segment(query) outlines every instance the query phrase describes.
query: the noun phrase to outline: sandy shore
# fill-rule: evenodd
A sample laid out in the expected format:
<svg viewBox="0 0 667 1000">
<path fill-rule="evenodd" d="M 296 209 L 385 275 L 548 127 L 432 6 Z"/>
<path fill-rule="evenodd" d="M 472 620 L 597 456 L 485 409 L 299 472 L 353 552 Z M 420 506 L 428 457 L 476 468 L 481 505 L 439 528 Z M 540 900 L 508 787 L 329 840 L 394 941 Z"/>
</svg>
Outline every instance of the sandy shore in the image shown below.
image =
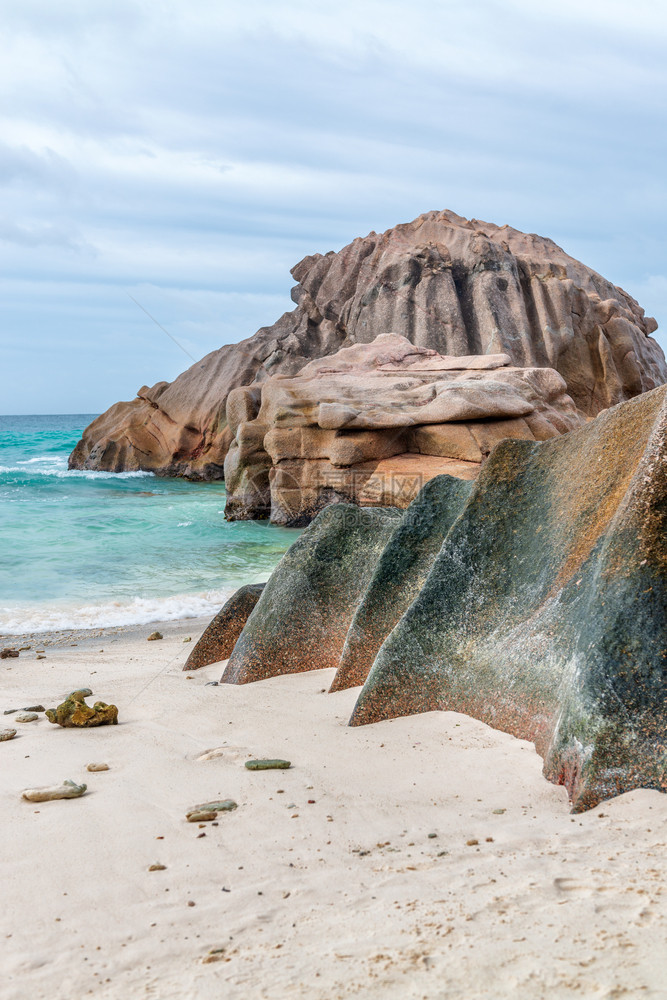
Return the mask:
<svg viewBox="0 0 667 1000">
<path fill-rule="evenodd" d="M 326 695 L 333 671 L 316 671 L 241 687 L 205 685 L 221 676 L 221 664 L 184 675 L 182 664 L 206 622 L 194 621 L 6 640 L 3 645 L 32 645 L 17 659 L 0 660 L 1 710 L 36 704 L 55 706 L 73 687 L 90 686 L 99 699 L 119 705 L 120 726 L 81 731 L 62 730 L 46 721 L 15 725 L 20 735 L 0 746 L 1 992 L 5 1000 L 102 998 L 217 999 L 458 998 L 666 997 L 667 897 L 664 891 L 667 796 L 648 791 L 632 792 L 581 816 L 571 817 L 564 790 L 545 782 L 533 747 L 455 713 L 436 713 L 355 729 L 345 727 L 358 690 Z M 88 781 L 89 792 L 80 799 L 34 805 L 20 799 L 22 789 L 63 780 Z M 185 811 L 198 802 L 220 797 L 236 799 L 239 808 L 203 828 L 185 821 Z M 243 761 L 254 756 L 284 756 L 294 763 L 289 771 L 248 772 Z M 91 761 L 106 761 L 109 772 L 86 773 Z M 165 639 L 147 644 L 145 637 L 158 626 Z M 198 758 L 214 747 L 221 752 L 206 761 Z M 12 726 L 12 716 L 0 716 L 0 727 Z"/>
</svg>

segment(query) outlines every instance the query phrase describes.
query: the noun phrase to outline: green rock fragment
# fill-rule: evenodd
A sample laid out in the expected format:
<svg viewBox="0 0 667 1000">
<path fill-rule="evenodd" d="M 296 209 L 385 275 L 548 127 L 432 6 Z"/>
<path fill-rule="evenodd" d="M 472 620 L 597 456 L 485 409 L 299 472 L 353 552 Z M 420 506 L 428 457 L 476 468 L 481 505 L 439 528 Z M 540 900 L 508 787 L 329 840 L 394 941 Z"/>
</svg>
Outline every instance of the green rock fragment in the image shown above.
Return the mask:
<svg viewBox="0 0 667 1000">
<path fill-rule="evenodd" d="M 85 688 L 78 689 L 70 693 L 67 697 L 74 700 L 80 701 L 84 699 L 93 695 L 93 691 L 88 687 L 83 687 Z"/>
<path fill-rule="evenodd" d="M 222 811 L 232 811 L 237 808 L 237 803 L 233 800 L 228 799 L 224 800 L 220 800 L 212 801 L 197 805 L 195 808 L 200 810 L 217 812 Z"/>
<path fill-rule="evenodd" d="M 285 769 L 291 768 L 291 762 L 286 760 L 278 759 L 253 759 L 245 762 L 245 767 L 250 770 Z"/>
</svg>

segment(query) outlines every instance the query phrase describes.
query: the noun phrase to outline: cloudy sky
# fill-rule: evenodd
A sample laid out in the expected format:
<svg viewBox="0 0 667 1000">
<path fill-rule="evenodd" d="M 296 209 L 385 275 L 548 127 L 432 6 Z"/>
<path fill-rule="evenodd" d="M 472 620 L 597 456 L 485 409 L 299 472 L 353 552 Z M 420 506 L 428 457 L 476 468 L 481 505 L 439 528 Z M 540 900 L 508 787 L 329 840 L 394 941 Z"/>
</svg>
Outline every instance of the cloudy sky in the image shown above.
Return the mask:
<svg viewBox="0 0 667 1000">
<path fill-rule="evenodd" d="M 0 413 L 99 412 L 117 399 L 133 397 L 139 385 L 175 377 L 190 360 L 129 298 L 132 294 L 196 359 L 219 345 L 243 338 L 291 308 L 289 268 L 307 253 L 337 249 L 356 237 L 441 208 L 552 237 L 565 249 L 628 290 L 665 329 L 657 335 L 667 349 L 666 155 L 667 135 L 667 8 L 658 0 L 560 0 L 556 5 L 524 0 L 35 0 L 0 0 L 0 116 Z"/>
</svg>

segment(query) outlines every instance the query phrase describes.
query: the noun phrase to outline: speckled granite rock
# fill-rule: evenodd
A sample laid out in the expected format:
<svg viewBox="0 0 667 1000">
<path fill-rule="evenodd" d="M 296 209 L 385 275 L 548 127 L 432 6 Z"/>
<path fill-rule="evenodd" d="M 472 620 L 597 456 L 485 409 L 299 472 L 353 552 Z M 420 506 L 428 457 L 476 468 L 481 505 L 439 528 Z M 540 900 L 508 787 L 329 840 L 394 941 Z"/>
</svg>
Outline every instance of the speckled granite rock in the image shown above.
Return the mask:
<svg viewBox="0 0 667 1000">
<path fill-rule="evenodd" d="M 566 785 L 576 811 L 592 807 L 603 799 L 638 787 L 667 788 L 667 386 L 611 409 L 573 434 L 541 444 L 514 441 L 500 444 L 479 476 L 462 515 L 453 524 L 422 591 L 380 649 L 352 716 L 353 725 L 434 709 L 458 710 L 535 744 L 550 780 Z"/>
<path fill-rule="evenodd" d="M 353 614 L 371 578 L 375 565 L 392 534 L 401 522 L 401 514 L 397 509 L 367 508 L 339 504 L 330 506 L 317 517 L 285 554 L 272 575 L 234 648 L 222 678 L 224 683 L 245 683 L 281 674 L 334 666 L 338 663 Z"/>
<path fill-rule="evenodd" d="M 227 659 L 230 655 L 238 638 L 263 591 L 265 583 L 244 586 L 236 591 L 210 623 L 192 650 L 183 668 L 185 670 L 195 670 L 215 662 Z"/>
<path fill-rule="evenodd" d="M 419 593 L 439 552 L 445 536 L 463 508 L 473 484 L 450 476 L 439 476 L 426 484 L 405 514 L 400 525 L 393 534 L 376 565 L 372 578 L 356 610 L 346 638 L 339 666 L 331 687 L 332 692 L 364 683 L 378 651 L 384 640 Z"/>
<path fill-rule="evenodd" d="M 298 307 L 245 341 L 212 352 L 173 381 L 140 388 L 135 400 L 115 404 L 86 428 L 70 459 L 70 467 L 110 470 L 147 469 L 161 474 L 220 479 L 231 436 L 225 417 L 226 397 L 237 387 L 260 383 L 273 373 L 295 374 L 309 361 L 393 330 L 414 344 L 451 355 L 509 354 L 513 365 L 551 367 L 561 373 L 578 408 L 587 415 L 667 381 L 667 366 L 658 344 L 649 336 L 657 327 L 631 296 L 570 256 L 549 239 L 473 219 L 469 221 L 449 211 L 434 211 L 384 232 L 357 239 L 338 252 L 308 256 L 291 270 L 297 284 L 291 295 Z"/>
<path fill-rule="evenodd" d="M 549 779 L 567 787 L 575 812 L 633 788 L 667 788 L 667 385 L 610 409 L 574 432 L 545 442 L 505 441 L 495 449 L 473 485 L 434 479 L 388 536 L 362 579 L 347 553 L 357 551 L 358 534 L 326 529 L 341 506 L 328 507 L 301 537 L 293 573 L 277 570 L 267 585 L 262 615 L 251 617 L 235 648 L 240 657 L 225 679 L 246 681 L 274 673 L 339 665 L 334 688 L 359 680 L 383 638 L 352 715 L 352 726 L 438 709 L 462 712 L 535 744 Z M 294 659 L 279 647 L 283 634 L 287 645 L 296 639 Z M 326 586 L 319 586 L 317 572 L 324 563 Z M 300 583 L 294 595 L 290 588 L 294 576 Z M 337 559 L 342 573 L 331 572 Z M 358 516 L 378 513 L 366 508 Z"/>
</svg>

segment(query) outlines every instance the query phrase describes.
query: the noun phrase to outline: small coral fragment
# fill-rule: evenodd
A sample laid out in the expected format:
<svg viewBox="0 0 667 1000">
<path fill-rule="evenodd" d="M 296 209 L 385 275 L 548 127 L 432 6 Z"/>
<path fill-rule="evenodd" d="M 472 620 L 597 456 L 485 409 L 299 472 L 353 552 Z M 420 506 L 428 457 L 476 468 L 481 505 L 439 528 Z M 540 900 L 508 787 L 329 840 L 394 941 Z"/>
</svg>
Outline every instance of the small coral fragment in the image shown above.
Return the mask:
<svg viewBox="0 0 667 1000">
<path fill-rule="evenodd" d="M 75 691 L 64 702 L 55 709 L 46 710 L 46 717 L 53 723 L 65 728 L 76 728 L 91 727 L 108 724 L 118 724 L 118 708 L 114 705 L 108 705 L 100 701 L 96 702 L 92 708 L 86 704 L 81 691 Z"/>
</svg>

